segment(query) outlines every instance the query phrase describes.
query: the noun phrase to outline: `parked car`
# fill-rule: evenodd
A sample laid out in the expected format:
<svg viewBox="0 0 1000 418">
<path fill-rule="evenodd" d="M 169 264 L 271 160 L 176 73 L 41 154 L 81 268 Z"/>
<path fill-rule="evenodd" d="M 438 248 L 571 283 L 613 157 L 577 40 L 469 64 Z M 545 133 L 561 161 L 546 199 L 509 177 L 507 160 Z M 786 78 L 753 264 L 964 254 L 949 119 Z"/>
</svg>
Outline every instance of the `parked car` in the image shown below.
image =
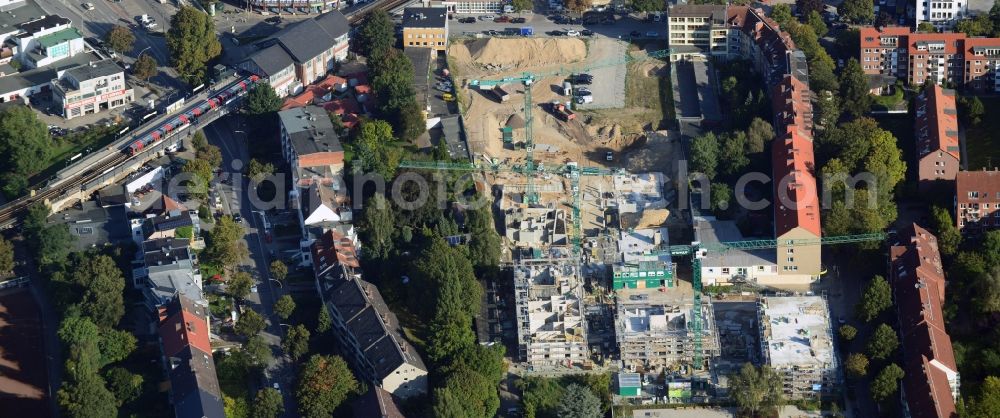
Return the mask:
<svg viewBox="0 0 1000 418">
<path fill-rule="evenodd" d="M 580 35 L 580 32 L 575 30 L 567 30 L 566 32 L 566 36 L 575 37 Z"/>
<path fill-rule="evenodd" d="M 652 31 L 647 31 L 645 35 L 650 38 L 655 38 L 659 37 L 659 36 L 658 32 Z"/>
<path fill-rule="evenodd" d="M 461 23 L 475 23 L 476 21 L 476 19 L 472 17 L 463 17 L 465 18 L 460 18 L 458 21 Z"/>
<path fill-rule="evenodd" d="M 494 22 L 497 23 L 506 23 L 510 22 L 510 18 L 507 16 L 502 15 L 493 19 Z"/>
<path fill-rule="evenodd" d="M 592 93 L 588 88 L 584 87 L 577 87 L 575 90 L 574 95 L 577 96 L 585 96 L 592 95 Z"/>
<path fill-rule="evenodd" d="M 275 24 L 281 23 L 281 17 L 275 16 L 274 16 L 266 19 L 265 18 L 265 22 Z"/>
<path fill-rule="evenodd" d="M 593 101 L 593 95 L 579 95 L 581 96 L 576 96 L 575 99 L 578 104 L 583 104 L 592 103 Z"/>
<path fill-rule="evenodd" d="M 521 24 L 526 23 L 526 19 L 522 17 L 517 17 L 519 18 L 514 18 L 509 22 L 516 24 Z"/>
<path fill-rule="evenodd" d="M 482 21 L 490 21 L 496 18 L 492 15 L 482 15 L 484 16 L 479 16 L 479 20 Z"/>
<path fill-rule="evenodd" d="M 575 84 L 591 84 L 593 81 L 593 76 L 589 74 L 585 73 L 581 73 L 573 76 L 572 79 Z"/>
<path fill-rule="evenodd" d="M 641 35 L 641 33 L 639 31 L 635 30 L 632 30 L 629 35 L 634 38 L 642 36 Z"/>
<path fill-rule="evenodd" d="M 584 36 L 593 36 L 594 34 L 594 32 L 590 30 L 583 30 L 579 33 Z"/>
<path fill-rule="evenodd" d="M 606 160 L 609 161 L 613 161 L 613 152 L 609 151 L 607 152 L 606 153 Z"/>
<path fill-rule="evenodd" d="M 87 11 L 91 11 L 95 9 L 95 6 L 91 3 L 87 2 L 89 3 L 83 3 L 80 7 Z"/>
</svg>

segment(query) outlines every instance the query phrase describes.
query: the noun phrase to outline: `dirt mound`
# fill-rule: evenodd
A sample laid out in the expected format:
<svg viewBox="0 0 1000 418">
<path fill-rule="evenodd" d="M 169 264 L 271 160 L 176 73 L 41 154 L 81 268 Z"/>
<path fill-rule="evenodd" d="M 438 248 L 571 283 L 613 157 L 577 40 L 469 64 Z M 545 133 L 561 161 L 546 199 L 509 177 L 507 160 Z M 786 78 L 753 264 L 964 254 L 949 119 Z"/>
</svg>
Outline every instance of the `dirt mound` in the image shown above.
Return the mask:
<svg viewBox="0 0 1000 418">
<path fill-rule="evenodd" d="M 539 66 L 568 63 L 585 59 L 587 52 L 586 44 L 580 39 L 521 38 L 520 38 L 490 38 L 478 40 L 453 48 L 459 56 L 465 55 L 459 51 L 462 47 L 466 48 L 471 59 L 477 64 L 489 67 L 498 67 L 504 69 L 527 66 Z"/>
<path fill-rule="evenodd" d="M 641 139 L 641 135 L 630 133 L 625 133 L 622 127 L 618 124 L 614 124 L 595 127 L 591 125 L 588 129 L 595 140 L 602 146 L 616 150 L 622 150 L 628 148 Z"/>
</svg>

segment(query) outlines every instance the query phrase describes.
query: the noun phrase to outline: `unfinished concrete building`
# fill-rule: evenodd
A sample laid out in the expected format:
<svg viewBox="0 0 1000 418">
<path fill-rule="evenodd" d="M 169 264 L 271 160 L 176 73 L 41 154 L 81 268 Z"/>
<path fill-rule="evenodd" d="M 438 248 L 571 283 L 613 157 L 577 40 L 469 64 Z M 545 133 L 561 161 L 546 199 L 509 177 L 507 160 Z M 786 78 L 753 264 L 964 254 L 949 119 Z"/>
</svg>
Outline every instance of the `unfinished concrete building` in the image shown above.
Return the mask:
<svg viewBox="0 0 1000 418">
<path fill-rule="evenodd" d="M 784 395 L 790 399 L 817 399 L 828 394 L 839 385 L 838 365 L 833 345 L 834 339 L 827 302 L 822 296 L 776 296 L 758 298 L 758 322 L 760 326 L 760 336 L 762 359 L 782 376 Z"/>
<path fill-rule="evenodd" d="M 665 369 L 671 369 L 681 365 L 692 365 L 695 353 L 692 323 L 693 302 L 690 295 L 673 294 L 658 292 L 626 291 L 619 293 L 616 312 L 615 325 L 616 337 L 623 366 L 629 370 L 655 374 Z M 718 334 L 715 325 L 712 305 L 709 299 L 705 298 L 702 303 L 702 351 L 703 359 L 709 362 L 720 354 Z"/>
<path fill-rule="evenodd" d="M 576 265 L 567 264 L 523 265 L 514 267 L 514 288 L 516 311 L 518 342 L 520 358 L 534 368 L 569 367 L 575 364 L 579 365 L 587 360 L 587 347 L 584 318 L 582 308 L 582 280 Z"/>
<path fill-rule="evenodd" d="M 540 247 L 556 245 L 568 245 L 566 212 L 562 210 L 543 208 L 526 208 L 520 207 L 507 209 L 504 213 L 505 219 L 505 236 L 512 245 L 519 247 Z"/>
</svg>

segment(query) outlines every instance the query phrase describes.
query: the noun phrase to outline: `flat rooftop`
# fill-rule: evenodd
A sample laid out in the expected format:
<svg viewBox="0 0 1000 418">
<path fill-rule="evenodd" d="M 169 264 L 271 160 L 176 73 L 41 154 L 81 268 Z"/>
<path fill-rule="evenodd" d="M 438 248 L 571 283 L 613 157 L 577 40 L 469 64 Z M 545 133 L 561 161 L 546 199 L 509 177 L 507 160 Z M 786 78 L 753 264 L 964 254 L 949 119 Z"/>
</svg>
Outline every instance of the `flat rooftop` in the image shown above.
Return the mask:
<svg viewBox="0 0 1000 418">
<path fill-rule="evenodd" d="M 834 366 L 835 362 L 833 348 L 832 329 L 826 300 L 819 296 L 783 296 L 781 297 L 764 297 L 760 299 L 758 306 L 763 338 L 761 344 L 766 344 L 765 354 L 770 360 L 770 365 L 777 368 L 810 367 L 825 368 Z"/>
<path fill-rule="evenodd" d="M 730 249 L 726 251 L 709 251 L 706 257 L 702 259 L 702 265 L 706 267 L 759 266 L 776 264 L 776 252 L 771 249 L 745 250 Z M 726 220 L 718 220 L 710 217 L 694 216 L 694 233 L 695 240 L 703 244 L 711 244 L 723 242 L 731 242 L 752 239 L 744 237 L 734 221 Z"/>
</svg>

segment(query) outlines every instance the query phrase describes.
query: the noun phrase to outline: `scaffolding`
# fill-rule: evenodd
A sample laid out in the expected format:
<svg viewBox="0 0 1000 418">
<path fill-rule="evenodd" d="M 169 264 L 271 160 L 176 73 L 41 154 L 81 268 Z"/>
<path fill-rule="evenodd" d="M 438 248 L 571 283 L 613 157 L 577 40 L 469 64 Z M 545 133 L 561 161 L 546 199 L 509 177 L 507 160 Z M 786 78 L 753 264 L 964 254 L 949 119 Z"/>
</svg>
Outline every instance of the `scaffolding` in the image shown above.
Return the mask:
<svg viewBox="0 0 1000 418">
<path fill-rule="evenodd" d="M 587 359 L 587 343 L 582 305 L 582 280 L 576 265 L 567 262 L 547 265 L 530 265 L 524 264 L 514 266 L 514 285 L 519 353 L 522 360 L 535 368 L 566 366 L 584 363 Z"/>
</svg>

